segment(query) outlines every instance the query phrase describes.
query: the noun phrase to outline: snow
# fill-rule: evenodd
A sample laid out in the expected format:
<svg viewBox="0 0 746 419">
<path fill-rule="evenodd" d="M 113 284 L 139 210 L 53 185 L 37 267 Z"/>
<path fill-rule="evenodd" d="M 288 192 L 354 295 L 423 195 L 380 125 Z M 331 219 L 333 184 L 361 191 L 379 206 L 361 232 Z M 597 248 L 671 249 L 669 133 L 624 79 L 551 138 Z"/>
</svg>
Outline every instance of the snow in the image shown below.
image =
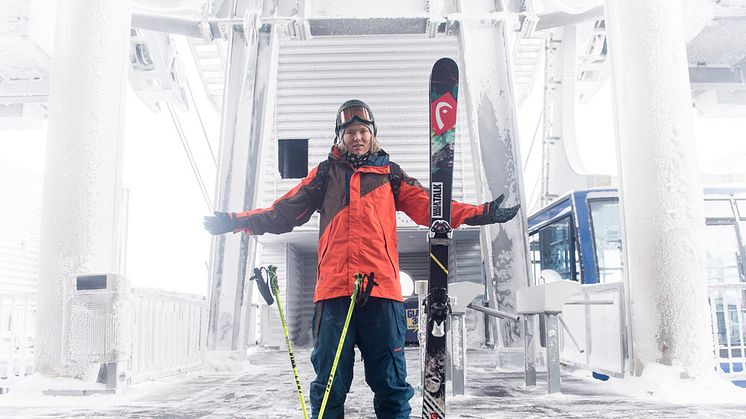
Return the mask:
<svg viewBox="0 0 746 419">
<path fill-rule="evenodd" d="M 285 351 L 253 348 L 248 351 L 245 361 L 227 352 L 209 352 L 203 369 L 184 375 L 132 386 L 119 394 L 101 394 L 81 397 L 67 396 L 43 396 L 41 390 L 51 388 L 68 388 L 79 384 L 66 379 L 50 379 L 36 375 L 26 378 L 6 395 L 0 395 L 0 416 L 23 417 L 67 417 L 72 416 L 225 418 L 230 417 L 271 418 L 293 418 L 301 416 L 299 404 L 288 356 Z M 746 410 L 746 391 L 718 378 L 690 380 L 676 379 L 676 372 L 666 367 L 651 369 L 640 377 L 610 380 L 606 382 L 592 379 L 589 371 L 563 372 L 562 393 L 547 394 L 545 375 L 539 373 L 537 387 L 525 387 L 521 371 L 496 369 L 494 352 L 486 349 L 468 350 L 465 395 L 453 397 L 447 392 L 448 418 L 585 417 L 604 418 L 639 417 L 738 417 Z M 356 362 L 355 377 L 346 404 L 346 416 L 353 418 L 374 418 L 371 392 L 365 383 L 362 362 Z M 305 347 L 294 350 L 308 408 L 308 388 L 314 376 L 310 360 L 310 348 Z M 409 371 L 408 379 L 415 387 L 419 377 L 417 366 L 419 360 L 417 348 L 407 348 L 406 353 Z M 411 401 L 412 417 L 419 417 L 421 398 L 417 392 Z"/>
<path fill-rule="evenodd" d="M 645 366 L 643 374 L 639 377 L 628 376 L 624 379 L 611 378 L 606 382 L 601 382 L 601 387 L 606 387 L 611 391 L 622 394 L 626 394 L 640 399 L 666 403 L 681 404 L 722 404 L 736 402 L 746 403 L 746 389 L 740 388 L 713 373 L 690 379 L 681 379 L 686 374 L 683 368 L 652 363 Z"/>
</svg>

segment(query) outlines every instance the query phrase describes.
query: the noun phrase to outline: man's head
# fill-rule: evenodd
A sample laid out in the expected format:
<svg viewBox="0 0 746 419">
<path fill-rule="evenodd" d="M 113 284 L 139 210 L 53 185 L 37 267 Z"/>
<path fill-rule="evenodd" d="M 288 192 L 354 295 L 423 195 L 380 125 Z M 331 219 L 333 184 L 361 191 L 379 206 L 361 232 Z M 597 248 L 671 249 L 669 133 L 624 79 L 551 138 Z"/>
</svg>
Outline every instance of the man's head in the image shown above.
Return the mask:
<svg viewBox="0 0 746 419">
<path fill-rule="evenodd" d="M 377 129 L 372 111 L 368 105 L 359 100 L 349 100 L 341 105 L 337 113 L 335 124 L 335 133 L 339 141 L 335 142 L 340 150 L 349 152 L 356 155 L 363 155 L 369 151 L 374 152 L 378 151 L 380 147 L 376 137 Z"/>
</svg>

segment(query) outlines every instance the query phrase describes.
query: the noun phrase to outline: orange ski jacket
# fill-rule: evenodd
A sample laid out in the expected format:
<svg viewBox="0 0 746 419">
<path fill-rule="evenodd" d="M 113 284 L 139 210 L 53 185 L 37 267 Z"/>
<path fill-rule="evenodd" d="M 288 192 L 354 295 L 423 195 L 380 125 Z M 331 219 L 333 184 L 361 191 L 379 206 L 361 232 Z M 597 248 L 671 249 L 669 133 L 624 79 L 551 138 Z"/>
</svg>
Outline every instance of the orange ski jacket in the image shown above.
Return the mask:
<svg viewBox="0 0 746 419">
<path fill-rule="evenodd" d="M 326 191 L 322 198 L 322 181 L 317 175 L 318 165 L 296 186 L 274 202 L 269 208 L 252 210 L 237 214 L 246 227 L 235 231 L 255 235 L 270 233 L 278 234 L 290 231 L 308 221 L 319 206 L 319 202 L 323 198 L 320 214 L 317 281 L 314 296 L 314 302 L 353 295 L 354 274 L 375 272 L 375 278 L 379 285 L 372 288 L 372 296 L 402 301 L 399 273 L 398 242 L 394 196 L 390 182 L 390 158 L 382 149 L 372 155 L 366 165 L 355 169 L 343 160 L 342 153 L 332 146 Z M 398 197 L 398 208 L 419 225 L 429 226 L 429 192 L 415 179 L 401 171 L 401 181 Z M 452 201 L 451 225 L 454 229 L 463 224 L 483 225 L 492 223 L 488 213 L 488 204 L 473 205 Z"/>
</svg>

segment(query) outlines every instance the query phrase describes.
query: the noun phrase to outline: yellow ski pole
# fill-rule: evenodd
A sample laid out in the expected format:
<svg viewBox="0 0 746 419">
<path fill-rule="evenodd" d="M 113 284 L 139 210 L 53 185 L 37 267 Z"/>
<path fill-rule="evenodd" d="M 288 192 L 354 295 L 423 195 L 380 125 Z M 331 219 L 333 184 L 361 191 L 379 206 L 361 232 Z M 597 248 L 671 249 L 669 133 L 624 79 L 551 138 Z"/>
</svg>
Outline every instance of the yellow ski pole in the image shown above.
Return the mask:
<svg viewBox="0 0 746 419">
<path fill-rule="evenodd" d="M 290 339 L 279 294 L 279 286 L 276 272 L 277 267 L 271 264 L 267 269 L 270 285 L 274 296 L 277 302 L 278 311 L 282 326 L 289 356 L 296 384 L 304 419 L 308 419 L 308 414 L 306 408 L 305 400 L 302 391 L 302 386 L 300 380 Z"/>
<path fill-rule="evenodd" d="M 350 321 L 352 316 L 360 286 L 364 275 L 359 273 L 355 275 L 354 290 L 351 299 L 343 329 L 332 366 L 322 402 L 318 418 L 323 419 L 325 409 L 331 389 L 336 370 L 345 340 Z"/>
</svg>

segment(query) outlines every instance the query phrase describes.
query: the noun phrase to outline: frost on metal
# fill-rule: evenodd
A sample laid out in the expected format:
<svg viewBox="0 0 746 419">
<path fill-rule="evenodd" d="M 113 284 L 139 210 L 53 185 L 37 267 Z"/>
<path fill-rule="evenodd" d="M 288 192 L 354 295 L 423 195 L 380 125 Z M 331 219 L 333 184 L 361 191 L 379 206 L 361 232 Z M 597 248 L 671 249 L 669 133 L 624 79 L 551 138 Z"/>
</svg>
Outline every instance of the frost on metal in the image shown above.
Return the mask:
<svg viewBox="0 0 746 419">
<path fill-rule="evenodd" d="M 460 14 L 459 38 L 462 54 L 461 64 L 464 70 L 466 105 L 462 108 L 468 111 L 469 127 L 475 140 L 472 145 L 474 165 L 479 168 L 476 178 L 481 197 L 485 202 L 494 199 L 501 194 L 505 194 L 506 207 L 522 202 L 524 195 L 518 157 L 520 153 L 515 135 L 517 123 L 515 115 L 514 93 L 509 69 L 510 61 L 508 31 L 510 21 L 476 18 L 488 14 L 482 6 L 464 3 Z M 519 288 L 528 285 L 528 262 L 526 257 L 525 216 L 521 214 L 506 224 L 487 226 L 482 231 L 483 258 L 487 263 L 487 273 L 491 280 L 491 303 L 500 310 L 511 311 L 514 305 L 515 291 Z M 521 331 L 515 322 L 499 320 L 501 346 L 516 347 L 521 345 Z"/>
<path fill-rule="evenodd" d="M 609 45 L 612 54 L 613 78 L 618 117 L 621 199 L 630 296 L 632 347 L 637 373 L 640 366 L 657 362 L 682 366 L 693 376 L 712 372 L 714 364 L 704 267 L 704 215 L 701 185 L 699 181 L 691 115 L 691 106 L 684 33 L 679 2 L 632 3 L 611 0 L 607 5 Z"/>
<path fill-rule="evenodd" d="M 62 360 L 62 306 L 64 298 L 62 284 L 65 277 L 83 272 L 111 272 L 117 269 L 119 204 L 121 179 L 121 122 L 129 29 L 129 2 L 81 2 L 65 0 L 58 9 L 56 42 L 53 55 L 55 64 L 50 90 L 49 120 L 43 197 L 39 281 L 39 309 L 37 317 L 37 369 L 47 375 L 65 375 Z"/>
</svg>

